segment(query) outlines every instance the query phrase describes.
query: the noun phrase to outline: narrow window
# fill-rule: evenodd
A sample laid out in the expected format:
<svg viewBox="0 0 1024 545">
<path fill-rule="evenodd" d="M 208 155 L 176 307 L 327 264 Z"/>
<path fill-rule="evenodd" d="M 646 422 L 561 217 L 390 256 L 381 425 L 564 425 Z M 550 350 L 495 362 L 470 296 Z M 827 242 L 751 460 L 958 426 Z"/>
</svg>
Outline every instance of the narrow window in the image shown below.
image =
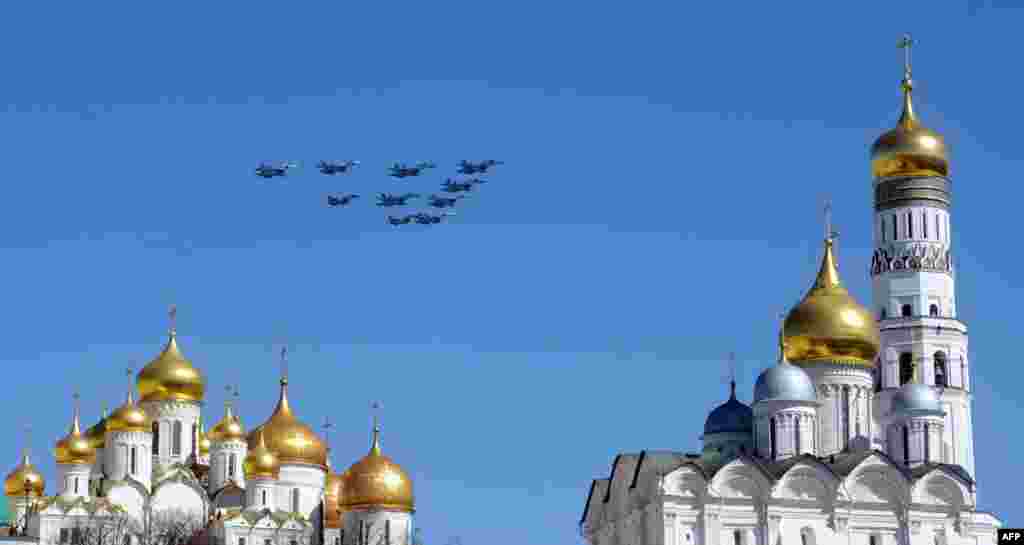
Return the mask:
<svg viewBox="0 0 1024 545">
<path fill-rule="evenodd" d="M 849 446 L 850 424 L 850 394 L 849 389 L 843 387 L 841 401 L 842 405 L 841 410 L 841 427 L 843 450 L 847 450 Z"/>
<path fill-rule="evenodd" d="M 926 421 L 924 424 L 924 454 L 924 462 L 927 463 L 930 461 L 930 446 L 929 425 Z"/>
<path fill-rule="evenodd" d="M 246 541 L 245 537 L 239 537 L 238 540 L 238 545 L 246 545 Z"/>
<path fill-rule="evenodd" d="M 734 530 L 733 536 L 734 538 L 734 545 L 743 545 L 742 538 L 742 532 L 739 530 Z"/>
<path fill-rule="evenodd" d="M 878 536 L 873 534 L 869 536 L 869 545 L 880 545 L 879 543 Z"/>
<path fill-rule="evenodd" d="M 152 455 L 159 455 L 159 422 L 152 422 Z"/>
<path fill-rule="evenodd" d="M 948 387 L 948 382 L 946 368 L 946 355 L 941 351 L 937 351 L 934 355 L 934 381 L 936 386 L 943 387 Z"/>
<path fill-rule="evenodd" d="M 265 506 L 266 506 L 267 502 L 267 491 L 262 489 L 261 494 L 261 504 Z"/>
<path fill-rule="evenodd" d="M 69 536 L 70 532 L 68 528 L 61 528 L 59 533 L 60 537 L 60 543 L 65 544 L 69 542 Z"/>
<path fill-rule="evenodd" d="M 272 545 L 272 541 L 269 539 L 264 539 L 264 545 Z"/>
<path fill-rule="evenodd" d="M 884 216 L 880 218 L 881 220 L 881 226 L 880 230 L 881 236 L 881 242 L 885 242 L 886 240 L 886 221 Z"/>
<path fill-rule="evenodd" d="M 291 545 L 298 545 L 298 542 L 296 540 L 292 540 L 288 543 Z"/>
<path fill-rule="evenodd" d="M 909 464 L 910 459 L 909 454 L 909 430 L 907 426 L 903 426 L 902 430 L 903 436 L 903 456 L 905 464 Z"/>
<path fill-rule="evenodd" d="M 182 446 L 182 425 L 180 421 L 176 421 L 173 423 L 172 442 L 173 440 L 172 449 L 172 455 L 180 455 Z"/>
<path fill-rule="evenodd" d="M 913 317 L 912 316 L 912 306 L 909 304 L 905 304 L 901 306 L 901 316 L 905 318 Z"/>
<path fill-rule="evenodd" d="M 76 476 L 73 480 L 73 483 L 74 493 L 77 494 L 79 493 L 79 480 Z"/>
<path fill-rule="evenodd" d="M 801 454 L 802 450 L 801 445 L 801 420 L 799 416 L 795 418 L 794 437 L 794 454 L 797 455 Z"/>
<path fill-rule="evenodd" d="M 777 450 L 776 447 L 776 421 L 773 417 L 770 420 L 769 435 L 770 433 L 770 458 L 774 460 L 776 457 Z"/>
<path fill-rule="evenodd" d="M 237 460 L 236 454 L 232 453 L 229 458 L 229 464 L 227 469 L 228 477 L 232 479 L 235 475 L 235 468 Z"/>
<path fill-rule="evenodd" d="M 929 308 L 929 315 L 932 317 L 938 317 L 939 315 L 939 308 L 937 304 L 931 304 Z"/>
<path fill-rule="evenodd" d="M 937 239 L 942 242 L 942 233 L 940 219 L 941 215 L 937 213 L 935 217 L 935 224 Z"/>
<path fill-rule="evenodd" d="M 292 488 L 292 512 L 299 513 L 299 488 Z"/>
<path fill-rule="evenodd" d="M 130 451 L 130 474 L 134 475 L 137 474 L 137 449 L 133 446 Z"/>
<path fill-rule="evenodd" d="M 806 533 L 802 532 L 801 533 L 801 541 L 802 545 L 810 545 L 808 541 Z"/>
<path fill-rule="evenodd" d="M 928 219 L 927 210 L 922 212 L 922 220 L 923 218 L 922 227 L 923 232 L 922 234 L 923 238 L 927 239 L 929 234 L 928 233 Z"/>
<path fill-rule="evenodd" d="M 339 537 L 335 537 L 335 545 L 341 545 L 341 538 Z"/>
<path fill-rule="evenodd" d="M 192 431 L 191 435 L 192 439 L 192 447 L 191 452 L 193 456 L 198 456 L 198 427 L 196 423 L 192 423 Z"/>
<path fill-rule="evenodd" d="M 912 211 L 907 211 L 907 228 L 908 238 L 912 239 L 914 237 L 913 228 L 913 216 Z"/>
<path fill-rule="evenodd" d="M 892 230 L 893 238 L 892 236 L 893 241 L 899 240 L 898 231 L 898 225 L 897 216 L 893 214 L 892 219 Z"/>
<path fill-rule="evenodd" d="M 900 386 L 909 382 L 913 379 L 913 358 L 911 353 L 901 353 L 899 360 L 899 372 Z"/>
<path fill-rule="evenodd" d="M 884 320 L 885 319 L 887 318 L 887 309 L 884 307 L 883 306 L 880 310 L 880 319 Z"/>
<path fill-rule="evenodd" d="M 81 528 L 76 527 L 72 529 L 71 537 L 73 545 L 78 545 L 82 543 L 82 535 Z"/>
<path fill-rule="evenodd" d="M 123 540 L 122 541 L 123 545 L 131 545 L 131 536 L 127 534 L 123 536 Z"/>
</svg>

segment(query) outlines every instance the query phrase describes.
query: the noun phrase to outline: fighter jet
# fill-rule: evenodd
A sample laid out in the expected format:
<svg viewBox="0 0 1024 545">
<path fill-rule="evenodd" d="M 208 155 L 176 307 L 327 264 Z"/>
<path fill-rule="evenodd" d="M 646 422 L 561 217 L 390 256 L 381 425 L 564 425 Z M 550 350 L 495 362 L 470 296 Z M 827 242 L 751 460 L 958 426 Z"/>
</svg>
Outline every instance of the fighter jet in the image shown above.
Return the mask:
<svg viewBox="0 0 1024 545">
<path fill-rule="evenodd" d="M 451 208 L 455 206 L 457 202 L 465 197 L 463 194 L 455 197 L 446 197 L 434 195 L 429 196 L 429 206 L 436 208 Z"/>
<path fill-rule="evenodd" d="M 474 184 L 473 180 L 462 182 L 458 182 L 448 178 L 440 188 L 445 192 L 452 193 L 467 192 L 472 191 Z"/>
<path fill-rule="evenodd" d="M 384 206 L 388 207 L 395 206 L 402 206 L 406 205 L 408 200 L 415 198 L 419 198 L 420 194 L 408 193 L 401 195 L 395 195 L 388 193 L 382 193 L 378 195 L 377 206 Z"/>
<path fill-rule="evenodd" d="M 396 217 L 389 215 L 387 218 L 388 223 L 394 226 L 403 225 L 411 223 L 413 219 L 413 216 Z"/>
<path fill-rule="evenodd" d="M 267 179 L 278 176 L 286 176 L 289 169 L 298 167 L 297 163 L 289 162 L 280 163 L 280 166 L 275 166 L 268 162 L 262 162 L 255 170 L 256 175 Z"/>
<path fill-rule="evenodd" d="M 361 196 L 357 194 L 346 194 L 339 197 L 331 195 L 327 197 L 328 205 L 333 207 L 338 206 L 346 206 L 350 204 L 355 199 L 359 198 Z"/>
<path fill-rule="evenodd" d="M 394 178 L 398 179 L 413 176 L 418 176 L 423 173 L 426 169 L 436 168 L 436 164 L 429 161 L 420 161 L 415 164 L 415 166 L 408 166 L 402 163 L 396 162 L 389 168 L 389 175 Z"/>
<path fill-rule="evenodd" d="M 436 215 L 427 213 L 417 213 L 409 217 L 418 224 L 430 225 L 431 224 L 440 224 L 445 217 L 456 215 L 450 212 Z"/>
<path fill-rule="evenodd" d="M 499 165 L 504 164 L 504 161 L 490 159 L 478 162 L 474 162 L 465 160 L 460 161 L 458 165 L 458 172 L 462 174 L 469 174 L 469 175 L 477 173 L 484 174 L 492 167 Z"/>
<path fill-rule="evenodd" d="M 355 166 L 359 165 L 361 162 L 354 160 L 347 160 L 338 162 L 321 160 L 317 165 L 318 168 L 322 174 L 329 175 L 346 174 L 351 172 Z"/>
</svg>

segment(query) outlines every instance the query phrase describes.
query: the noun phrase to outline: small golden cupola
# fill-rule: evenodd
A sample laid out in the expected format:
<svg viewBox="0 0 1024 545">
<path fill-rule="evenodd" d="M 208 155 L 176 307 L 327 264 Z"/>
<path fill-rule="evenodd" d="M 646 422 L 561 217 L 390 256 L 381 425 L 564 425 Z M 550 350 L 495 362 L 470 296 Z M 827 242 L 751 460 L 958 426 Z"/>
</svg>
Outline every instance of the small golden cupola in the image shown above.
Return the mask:
<svg viewBox="0 0 1024 545">
<path fill-rule="evenodd" d="M 55 444 L 55 460 L 57 464 L 79 464 L 90 465 L 95 462 L 96 452 L 91 442 L 81 431 L 79 419 L 78 392 L 73 395 L 75 401 L 73 419 L 69 433 Z"/>
<path fill-rule="evenodd" d="M 266 447 L 262 433 L 258 433 L 258 442 L 255 448 L 248 451 L 243 463 L 243 467 L 244 473 L 247 479 L 259 477 L 277 479 L 280 471 L 280 463 L 277 456 Z"/>
<path fill-rule="evenodd" d="M 205 457 L 209 455 L 211 446 L 211 441 L 205 429 L 205 423 L 200 416 L 200 428 L 198 444 L 198 452 L 200 457 Z"/>
<path fill-rule="evenodd" d="M 152 421 L 139 404 L 135 402 L 133 394 L 130 390 L 125 403 L 113 411 L 106 419 L 106 433 L 127 431 L 134 432 L 151 432 Z"/>
<path fill-rule="evenodd" d="M 207 435 L 209 442 L 220 442 L 232 440 L 237 440 L 244 441 L 246 437 L 246 433 L 243 425 L 239 417 L 234 414 L 230 400 L 225 401 L 225 413 L 222 419 L 215 424 Z"/>
<path fill-rule="evenodd" d="M 826 238 L 822 263 L 814 284 L 805 296 L 786 316 L 782 332 L 786 359 L 794 364 L 804 366 L 818 362 L 831 362 L 873 366 L 879 350 L 880 342 L 877 322 L 868 310 L 858 303 L 841 283 L 834 254 L 834 240 L 831 234 Z"/>
<path fill-rule="evenodd" d="M 173 306 L 170 313 L 172 323 L 168 341 L 162 352 L 139 372 L 137 379 L 140 396 L 143 402 L 162 400 L 189 401 L 197 402 L 202 400 L 205 392 L 205 381 L 202 375 L 182 354 L 177 344 L 174 323 L 175 310 Z"/>
<path fill-rule="evenodd" d="M 339 505 L 342 510 L 363 509 L 387 509 L 408 512 L 414 512 L 414 499 L 412 483 L 405 471 L 388 457 L 382 454 L 380 443 L 380 429 L 375 422 L 370 452 L 342 474 L 341 494 Z"/>
<path fill-rule="evenodd" d="M 325 444 L 312 429 L 297 418 L 290 404 L 287 391 L 288 381 L 286 372 L 281 372 L 279 400 L 276 407 L 269 419 L 248 434 L 248 448 L 256 448 L 261 431 L 267 447 L 276 454 L 282 464 L 290 463 L 312 465 L 327 470 L 327 457 Z M 282 349 L 282 365 L 283 367 L 286 351 Z"/>
<path fill-rule="evenodd" d="M 4 484 L 4 493 L 6 497 L 42 497 L 45 492 L 45 480 L 43 476 L 31 462 L 27 446 L 23 453 L 21 462 L 6 476 Z"/>
<path fill-rule="evenodd" d="M 914 85 L 911 75 L 910 50 L 913 42 L 908 34 L 899 44 L 906 52 L 904 77 L 901 84 L 903 92 L 903 110 L 895 128 L 886 132 L 875 141 L 871 148 L 872 175 L 876 178 L 883 178 L 901 176 L 936 176 L 947 177 L 949 173 L 949 163 L 947 147 L 942 136 L 936 132 L 923 126 L 914 111 L 912 97 Z"/>
</svg>

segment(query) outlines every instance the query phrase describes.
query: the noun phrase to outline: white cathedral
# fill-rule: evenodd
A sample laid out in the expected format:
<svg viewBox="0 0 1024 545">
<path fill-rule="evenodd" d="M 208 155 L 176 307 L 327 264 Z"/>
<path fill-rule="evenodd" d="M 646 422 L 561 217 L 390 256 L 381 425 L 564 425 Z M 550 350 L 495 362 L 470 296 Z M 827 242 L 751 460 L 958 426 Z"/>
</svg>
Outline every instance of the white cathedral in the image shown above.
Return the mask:
<svg viewBox="0 0 1024 545">
<path fill-rule="evenodd" d="M 951 258 L 951 184 L 946 146 L 940 134 L 924 127 L 913 111 L 909 61 L 903 79 L 903 111 L 896 127 L 880 136 L 871 148 L 874 200 L 873 312 L 857 304 L 839 280 L 831 233 L 826 237 L 823 260 L 814 285 L 786 317 L 780 336 L 780 361 L 757 377 L 751 407 L 736 399 L 734 382 L 730 399 L 707 416 L 700 455 L 660 450 L 618 454 L 608 478 L 592 482 L 580 523 L 581 536 L 591 545 L 992 545 L 1001 522 L 995 515 L 978 510 L 972 425 L 972 400 L 966 324 L 957 319 L 954 267 Z"/>
<path fill-rule="evenodd" d="M 279 399 L 268 420 L 249 432 L 227 402 L 224 416 L 206 434 L 201 418 L 205 386 L 204 376 L 181 354 L 173 327 L 163 351 L 137 374 L 138 401 L 130 388 L 124 403 L 83 432 L 76 404 L 69 433 L 55 444 L 59 491 L 53 496 L 45 496 L 45 478 L 32 464 L 27 450 L 4 483 L 15 533 L 48 544 L 80 543 L 83 528 L 108 525 L 119 516 L 130 522 L 114 545 L 142 543 L 141 534 L 160 513 L 190 516 L 198 522 L 193 542 L 217 545 L 409 545 L 413 534 L 414 501 L 411 481 L 405 471 L 380 451 L 379 427 L 375 424 L 369 453 L 339 475 L 332 470 L 324 440 L 298 419 L 288 398 L 288 378 L 281 376 Z"/>
</svg>

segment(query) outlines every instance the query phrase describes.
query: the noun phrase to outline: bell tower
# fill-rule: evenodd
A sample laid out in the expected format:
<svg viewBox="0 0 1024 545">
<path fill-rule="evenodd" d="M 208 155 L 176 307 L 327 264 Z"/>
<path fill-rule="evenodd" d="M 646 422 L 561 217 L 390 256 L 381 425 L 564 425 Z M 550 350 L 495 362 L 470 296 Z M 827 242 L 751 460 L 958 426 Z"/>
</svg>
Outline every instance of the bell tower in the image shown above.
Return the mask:
<svg viewBox="0 0 1024 545">
<path fill-rule="evenodd" d="M 974 478 L 974 462 L 970 370 L 967 329 L 957 316 L 951 225 L 952 183 L 946 146 L 941 135 L 923 126 L 913 110 L 910 53 L 913 41 L 906 35 L 898 45 L 904 49 L 903 110 L 896 126 L 878 138 L 871 148 L 871 159 L 874 195 L 874 250 L 870 272 L 872 278 L 874 313 L 879 320 L 881 348 L 874 383 L 876 406 L 874 413 L 876 423 L 894 411 L 893 400 L 903 384 L 916 382 L 934 389 L 945 413 L 939 451 L 933 455 L 936 462 L 960 465 Z M 887 451 L 888 437 L 877 432 L 872 438 L 873 447 Z"/>
</svg>

